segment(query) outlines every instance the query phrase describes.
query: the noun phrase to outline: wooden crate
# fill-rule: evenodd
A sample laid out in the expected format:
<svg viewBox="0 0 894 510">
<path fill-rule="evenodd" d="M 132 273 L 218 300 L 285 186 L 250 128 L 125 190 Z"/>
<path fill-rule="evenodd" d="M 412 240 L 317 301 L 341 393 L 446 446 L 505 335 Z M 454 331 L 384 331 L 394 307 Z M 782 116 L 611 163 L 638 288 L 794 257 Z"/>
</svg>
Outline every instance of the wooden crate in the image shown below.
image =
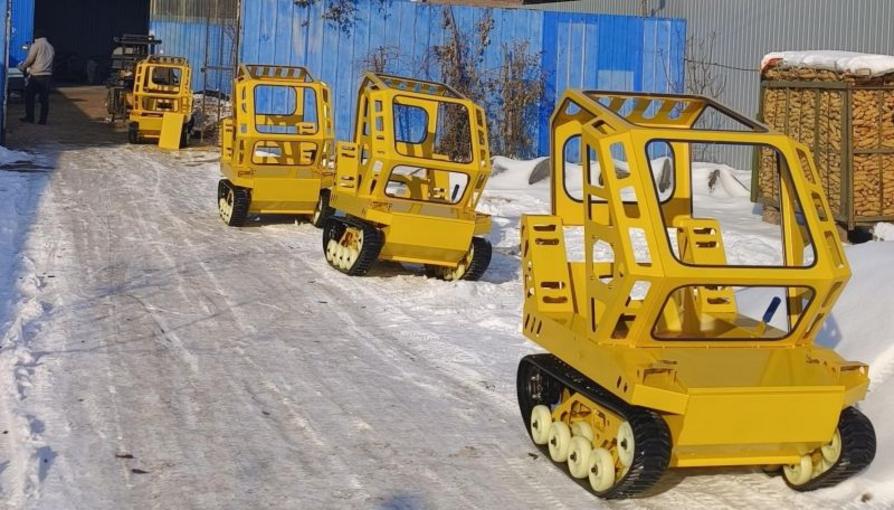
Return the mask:
<svg viewBox="0 0 894 510">
<path fill-rule="evenodd" d="M 810 147 L 833 213 L 840 224 L 850 231 L 856 226 L 894 220 L 894 74 L 877 77 L 852 76 L 831 71 L 806 68 L 771 68 L 763 71 L 760 92 L 760 119 L 774 130 L 786 133 Z M 755 154 L 755 167 L 759 170 L 753 173 L 752 199 L 770 207 L 777 207 L 778 179 L 775 157 L 770 151 L 758 150 Z"/>
</svg>

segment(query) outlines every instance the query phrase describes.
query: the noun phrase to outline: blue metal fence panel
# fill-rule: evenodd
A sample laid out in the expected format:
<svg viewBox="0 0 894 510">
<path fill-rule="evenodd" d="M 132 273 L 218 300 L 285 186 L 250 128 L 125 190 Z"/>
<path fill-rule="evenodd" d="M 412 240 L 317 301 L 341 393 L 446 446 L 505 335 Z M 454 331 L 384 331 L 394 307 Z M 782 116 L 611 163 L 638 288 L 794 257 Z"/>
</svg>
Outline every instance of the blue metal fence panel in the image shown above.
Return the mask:
<svg viewBox="0 0 894 510">
<path fill-rule="evenodd" d="M 250 63 L 304 66 L 332 87 L 337 137 L 349 140 L 353 129 L 356 93 L 361 75 L 372 54 L 378 50 L 397 58 L 389 63 L 387 72 L 439 80 L 440 72 L 431 56 L 433 46 L 441 44 L 448 33 L 443 27 L 444 9 L 452 9 L 458 26 L 464 33 L 473 33 L 487 10 L 477 7 L 436 5 L 404 1 L 357 0 L 358 14 L 353 26 L 346 31 L 323 19 L 325 1 L 303 6 L 291 0 L 254 0 L 243 3 L 241 60 Z M 549 12 L 521 9 L 492 9 L 494 27 L 481 66 L 494 70 L 502 62 L 504 45 L 527 40 L 531 52 L 540 55 L 541 71 L 546 83 L 546 94 L 538 113 L 539 121 L 530 127 L 538 154 L 547 154 L 549 118 L 555 102 L 565 88 L 573 87 L 665 92 L 680 91 L 683 81 L 683 52 L 686 36 L 686 24 L 684 20 L 605 15 Z M 205 43 L 203 21 L 153 19 L 151 23 L 154 33 L 163 39 L 166 53 L 184 55 L 201 64 Z M 488 103 L 499 107 L 499 98 L 489 98 Z"/>
<path fill-rule="evenodd" d="M 34 31 L 35 0 L 9 0 L 11 2 L 11 28 L 9 52 L 9 66 L 15 66 L 27 57 L 27 51 L 23 48 L 32 42 Z"/>
</svg>

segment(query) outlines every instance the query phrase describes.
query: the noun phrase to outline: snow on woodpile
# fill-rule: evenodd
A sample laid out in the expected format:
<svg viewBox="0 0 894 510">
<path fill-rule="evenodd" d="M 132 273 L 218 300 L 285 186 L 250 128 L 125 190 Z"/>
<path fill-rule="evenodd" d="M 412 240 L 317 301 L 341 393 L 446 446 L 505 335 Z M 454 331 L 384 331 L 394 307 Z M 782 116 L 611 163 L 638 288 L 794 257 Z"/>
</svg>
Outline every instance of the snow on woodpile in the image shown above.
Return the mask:
<svg viewBox="0 0 894 510">
<path fill-rule="evenodd" d="M 841 51 L 817 50 L 810 51 L 790 51 L 772 52 L 764 56 L 761 63 L 761 70 L 765 71 L 770 67 L 795 67 L 827 70 L 850 75 L 875 77 L 894 73 L 894 56 Z"/>
</svg>

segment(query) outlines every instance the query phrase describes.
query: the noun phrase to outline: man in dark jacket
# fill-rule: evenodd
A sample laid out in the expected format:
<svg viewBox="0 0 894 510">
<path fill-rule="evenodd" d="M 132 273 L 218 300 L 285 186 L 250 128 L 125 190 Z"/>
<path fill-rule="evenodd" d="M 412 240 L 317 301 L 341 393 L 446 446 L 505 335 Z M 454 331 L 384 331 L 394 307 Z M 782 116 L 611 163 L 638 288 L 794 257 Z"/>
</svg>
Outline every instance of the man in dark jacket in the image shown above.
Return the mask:
<svg viewBox="0 0 894 510">
<path fill-rule="evenodd" d="M 27 58 L 17 66 L 26 75 L 27 83 L 25 90 L 25 97 L 26 115 L 21 121 L 33 123 L 35 119 L 35 97 L 39 96 L 41 107 L 39 124 L 46 124 L 49 110 L 49 94 L 53 70 L 53 65 L 55 54 L 54 49 L 40 30 L 35 30 L 35 39 L 29 50 Z"/>
</svg>

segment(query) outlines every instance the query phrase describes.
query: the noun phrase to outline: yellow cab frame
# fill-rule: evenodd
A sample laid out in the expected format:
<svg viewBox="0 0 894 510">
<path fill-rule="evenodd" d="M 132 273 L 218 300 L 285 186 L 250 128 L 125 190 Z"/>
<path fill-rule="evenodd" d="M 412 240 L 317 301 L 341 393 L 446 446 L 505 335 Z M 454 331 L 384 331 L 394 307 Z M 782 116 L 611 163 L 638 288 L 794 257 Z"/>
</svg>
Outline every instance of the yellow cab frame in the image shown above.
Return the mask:
<svg viewBox="0 0 894 510">
<path fill-rule="evenodd" d="M 483 109 L 446 84 L 382 74 L 366 73 L 359 88 L 354 141 L 338 143 L 336 183 L 332 195 L 332 206 L 350 221 L 362 222 L 378 231 L 382 245 L 374 248 L 376 259 L 425 265 L 431 274 L 446 279 L 478 279 L 489 262 L 492 249 L 485 239 L 476 236 L 487 234 L 491 226 L 490 216 L 475 211 L 491 171 L 486 119 Z M 439 145 L 437 137 L 445 122 L 447 109 L 460 112 L 458 123 L 468 127 L 463 155 L 448 155 Z M 404 128 L 397 117 L 401 109 L 412 110 L 420 115 L 418 123 L 422 130 L 418 140 L 399 137 L 397 131 Z M 367 267 L 351 267 L 360 247 L 350 248 L 351 236 L 337 228 L 341 243 L 349 250 L 347 261 L 340 264 L 327 254 L 330 263 L 350 274 L 361 274 Z"/>
<path fill-rule="evenodd" d="M 524 300 L 523 334 L 560 360 L 558 364 L 598 385 L 617 409 L 649 409 L 665 421 L 671 443 L 668 467 L 755 465 L 786 466 L 786 481 L 796 489 L 808 487 L 826 468 L 818 449 L 833 441 L 842 411 L 864 397 L 869 383 L 866 364 L 846 361 L 832 350 L 815 344 L 816 337 L 851 274 L 809 148 L 704 97 L 568 90 L 561 99 L 552 118 L 552 215 L 523 215 L 521 233 Z M 778 267 L 733 266 L 726 261 L 717 221 L 693 216 L 691 182 L 691 143 L 754 144 L 775 149 L 784 160 L 780 167 L 784 264 Z M 784 288 L 791 330 L 766 339 L 770 326 L 738 314 L 732 288 L 766 287 Z M 650 170 L 649 143 L 666 140 L 674 154 L 673 193 L 662 201 Z M 583 200 L 571 198 L 565 187 L 564 146 L 571 138 L 580 136 Z M 565 232 L 570 227 L 583 228 L 583 261 L 568 261 Z M 709 112 L 743 128 L 739 130 L 700 129 L 696 123 Z M 535 371 L 522 362 L 519 375 L 519 398 L 524 414 L 533 412 L 522 401 L 531 398 L 527 385 Z M 562 404 L 551 408 L 552 420 L 570 420 L 578 403 L 566 393 Z M 587 418 L 594 429 L 611 423 L 612 412 L 591 401 L 583 407 L 601 408 L 603 420 Z M 623 417 L 608 426 L 606 448 L 619 448 L 611 439 Z M 616 492 L 600 487 L 597 493 L 611 497 L 633 493 L 623 486 Z M 619 168 L 614 157 L 623 150 L 628 168 Z M 639 253 L 633 247 L 632 230 L 641 234 Z M 805 247 L 813 244 L 814 260 L 805 260 Z M 671 226 L 676 230 L 677 256 L 671 242 Z M 598 179 L 590 167 L 598 163 Z"/>
<path fill-rule="evenodd" d="M 334 136 L 330 90 L 326 84 L 317 80 L 303 67 L 260 65 L 240 65 L 235 81 L 233 103 L 233 116 L 223 119 L 221 129 L 221 171 L 224 177 L 219 186 L 219 204 L 222 220 L 233 226 L 241 225 L 248 214 L 310 215 L 318 227 L 329 213 L 329 190 L 334 180 Z M 273 104 L 277 98 L 282 101 L 279 108 Z"/>
<path fill-rule="evenodd" d="M 192 124 L 193 102 L 193 94 L 191 82 L 191 69 L 188 60 L 181 57 L 154 55 L 139 62 L 136 67 L 131 109 L 129 115 L 128 135 L 130 143 L 137 143 L 143 140 L 158 140 L 161 136 L 166 115 L 176 120 L 179 125 L 177 132 L 181 146 L 187 144 Z"/>
</svg>

